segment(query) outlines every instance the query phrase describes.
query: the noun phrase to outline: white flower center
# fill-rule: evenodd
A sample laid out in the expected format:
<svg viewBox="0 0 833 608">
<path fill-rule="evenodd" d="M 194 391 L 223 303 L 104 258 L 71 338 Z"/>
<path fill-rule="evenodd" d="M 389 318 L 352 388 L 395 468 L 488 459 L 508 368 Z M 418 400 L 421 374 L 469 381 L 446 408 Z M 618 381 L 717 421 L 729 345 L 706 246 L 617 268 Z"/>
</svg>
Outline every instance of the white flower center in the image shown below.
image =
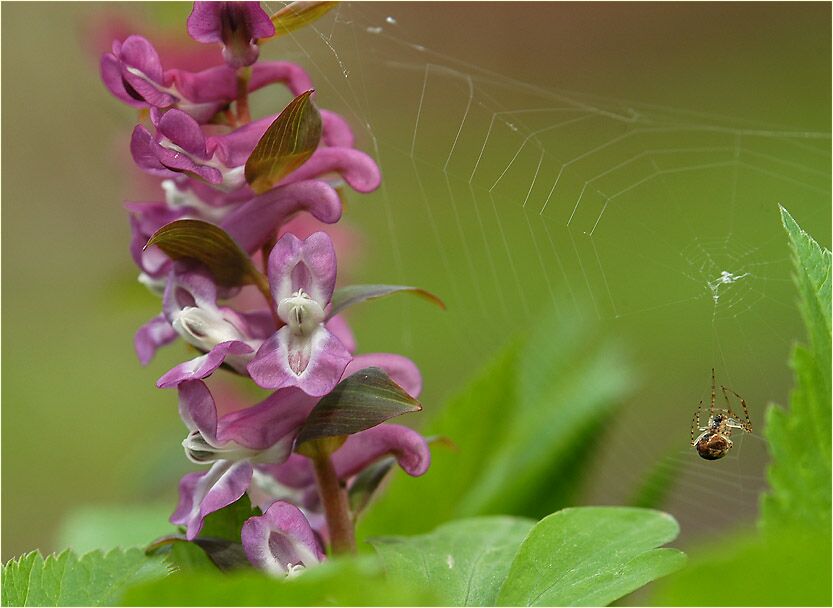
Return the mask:
<svg viewBox="0 0 833 608">
<path fill-rule="evenodd" d="M 245 339 L 237 328 L 226 320 L 219 314 L 196 307 L 184 307 L 171 322 L 174 329 L 188 342 L 201 350 L 208 351 L 218 344 L 233 340 L 245 341 Z"/>
<path fill-rule="evenodd" d="M 282 299 L 278 305 L 278 315 L 290 328 L 293 335 L 300 336 L 309 336 L 316 327 L 323 322 L 325 316 L 324 311 L 320 305 L 302 290 L 298 290 L 292 296 Z"/>
<path fill-rule="evenodd" d="M 227 443 L 221 447 L 216 447 L 208 443 L 199 431 L 195 430 L 190 433 L 182 442 L 187 458 L 193 462 L 199 464 L 218 461 L 222 460 L 227 461 L 238 461 L 252 458 L 257 452 L 253 450 L 246 448 L 232 441 Z"/>
</svg>

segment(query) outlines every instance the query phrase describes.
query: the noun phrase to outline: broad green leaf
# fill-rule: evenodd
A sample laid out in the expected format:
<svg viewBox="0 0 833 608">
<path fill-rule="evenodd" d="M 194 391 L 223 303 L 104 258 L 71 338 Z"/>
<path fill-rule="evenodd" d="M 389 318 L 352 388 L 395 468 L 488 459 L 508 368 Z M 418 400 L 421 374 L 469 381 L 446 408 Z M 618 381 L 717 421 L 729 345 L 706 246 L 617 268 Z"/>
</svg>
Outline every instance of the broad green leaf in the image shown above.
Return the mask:
<svg viewBox="0 0 833 608">
<path fill-rule="evenodd" d="M 210 514 L 205 518 L 203 527 L 200 533 L 201 537 L 222 539 L 239 542 L 241 537 L 241 530 L 245 521 L 251 517 L 261 514 L 260 510 L 252 506 L 249 496 L 244 494 L 241 498 L 224 508 Z"/>
<path fill-rule="evenodd" d="M 316 404 L 299 432 L 295 448 L 311 440 L 349 435 L 371 428 L 393 417 L 421 410 L 422 406 L 393 381 L 379 368 L 371 367 L 356 372 L 341 382 L 327 395 Z"/>
<path fill-rule="evenodd" d="M 795 279 L 799 294 L 799 305 L 809 338 L 809 347 L 797 346 L 791 358 L 797 384 L 791 395 L 789 412 L 772 405 L 767 412 L 765 432 L 772 457 L 768 473 L 771 489 L 763 501 L 761 522 L 766 529 L 803 524 L 810 526 L 829 539 L 831 524 L 831 252 L 822 248 L 802 230 L 785 209 L 781 208 L 782 221 L 788 234 L 795 267 Z"/>
<path fill-rule="evenodd" d="M 359 536 L 424 533 L 451 519 L 487 514 L 509 514 L 539 518 L 570 503 L 588 475 L 587 471 L 597 447 L 599 435 L 618 408 L 628 385 L 628 366 L 615 348 L 600 342 L 575 319 L 560 320 L 551 314 L 524 337 L 514 340 L 424 428 L 425 434 L 448 436 L 458 447 L 457 451 L 432 450 L 432 466 L 424 476 L 414 479 L 394 473 L 388 488 L 359 524 Z"/>
<path fill-rule="evenodd" d="M 657 582 L 649 599 L 641 600 L 657 606 L 831 606 L 831 555 L 829 537 L 823 540 L 818 533 L 808 533 L 788 529 L 773 530 L 765 535 L 750 531 L 736 532 L 718 537 L 688 550 L 689 560 L 685 568 L 663 580 Z M 722 581 L 718 589 L 708 581 Z"/>
<path fill-rule="evenodd" d="M 313 90 L 302 93 L 290 102 L 272 123 L 258 142 L 245 164 L 245 180 L 257 194 L 268 191 L 284 177 L 305 163 L 314 152 L 320 141 L 322 130 L 322 123 L 320 114 L 310 99 Z"/>
<path fill-rule="evenodd" d="M 115 604 L 126 586 L 140 582 L 163 578 L 168 575 L 167 567 L 161 559 L 146 557 L 142 551 L 136 548 L 127 550 L 115 549 L 105 553 L 97 551 L 78 556 L 68 550 L 56 555 L 49 555 L 45 560 L 39 552 L 32 552 L 9 562 L 3 566 L 2 587 L 2 605 L 7 606 L 103 606 Z"/>
<path fill-rule="evenodd" d="M 271 16 L 271 19 L 275 25 L 275 37 L 286 34 L 305 26 L 317 20 L 337 5 L 337 2 L 329 1 L 305 1 L 301 0 L 290 3 Z"/>
<path fill-rule="evenodd" d="M 495 605 L 500 587 L 509 572 L 511 563 L 523 540 L 535 524 L 533 520 L 509 517 L 484 517 L 455 521 L 441 526 L 430 534 L 408 537 L 381 537 L 370 541 L 380 557 L 389 576 L 405 588 L 431 588 L 442 603 L 449 606 L 484 606 Z"/>
<path fill-rule="evenodd" d="M 332 306 L 329 316 L 334 316 L 344 309 L 355 304 L 368 300 L 384 297 L 395 293 L 404 292 L 411 293 L 437 305 L 444 310 L 446 305 L 439 297 L 423 289 L 409 286 L 384 285 L 378 284 L 359 284 L 346 286 L 335 291 L 332 298 Z"/>
<path fill-rule="evenodd" d="M 206 572 L 177 573 L 164 580 L 141 585 L 129 590 L 123 598 L 123 606 L 312 606 L 334 605 L 349 606 L 430 605 L 437 603 L 431 591 L 406 589 L 387 579 L 376 559 L 348 559 L 340 558 L 307 570 L 292 579 L 273 578 L 257 571 L 228 573 L 223 576 Z"/>
<path fill-rule="evenodd" d="M 241 542 L 217 538 L 199 537 L 189 542 L 184 534 L 166 536 L 156 540 L 146 549 L 146 554 L 153 555 L 161 554 L 166 555 L 168 563 L 178 570 L 184 570 L 205 567 L 205 561 L 195 557 L 192 547 L 202 552 L 218 570 L 226 571 L 251 567 Z M 189 547 L 184 554 L 174 553 L 173 549 Z M 184 558 L 184 564 L 180 561 Z"/>
<path fill-rule="evenodd" d="M 181 219 L 168 223 L 153 234 L 145 247 L 157 246 L 173 260 L 191 259 L 202 263 L 210 272 L 219 285 L 230 287 L 253 284 L 268 293 L 268 284 L 264 275 L 255 268 L 246 252 L 220 227 L 205 221 L 194 219 Z"/>
<path fill-rule="evenodd" d="M 167 521 L 173 509 L 170 503 L 150 504 L 88 506 L 72 511 L 63 523 L 59 532 L 57 544 L 60 549 L 69 548 L 79 554 L 98 549 L 108 549 L 112 547 L 135 547 L 144 548 L 149 542 L 158 537 L 173 532 L 175 527 Z"/>
<path fill-rule="evenodd" d="M 672 516 L 657 511 L 619 507 L 586 507 L 565 509 L 546 517 L 533 528 L 520 547 L 497 599 L 497 604 L 516 606 L 592 606 L 605 605 L 656 579 L 681 568 L 685 562 L 685 555 L 677 550 L 658 547 L 676 538 L 679 528 Z"/>
</svg>

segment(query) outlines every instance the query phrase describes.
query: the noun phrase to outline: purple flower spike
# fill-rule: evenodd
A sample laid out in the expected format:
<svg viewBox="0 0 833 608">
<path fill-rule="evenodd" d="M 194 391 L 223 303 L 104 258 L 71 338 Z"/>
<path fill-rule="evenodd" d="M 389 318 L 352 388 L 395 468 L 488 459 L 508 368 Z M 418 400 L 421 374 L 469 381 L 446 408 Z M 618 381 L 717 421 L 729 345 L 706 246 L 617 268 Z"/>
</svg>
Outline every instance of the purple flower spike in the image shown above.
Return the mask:
<svg viewBox="0 0 833 608">
<path fill-rule="evenodd" d="M 273 297 L 277 305 L 277 314 L 285 325 L 262 345 L 248 367 L 249 374 L 260 387 L 272 389 L 297 386 L 309 395 L 320 396 L 327 394 L 339 381 L 352 356 L 343 343 L 324 326 L 325 308 L 329 305 L 336 279 L 336 261 L 332 241 L 324 232 L 316 232 L 304 241 L 288 233 L 279 240 L 271 252 L 268 263 L 268 277 Z"/>
<path fill-rule="evenodd" d="M 304 514 L 295 506 L 285 501 L 277 501 L 272 504 L 263 515 L 250 518 L 244 523 L 241 534 L 243 546 L 249 561 L 258 568 L 276 576 L 293 576 L 303 569 L 316 565 L 325 558 L 319 542 Z"/>
<path fill-rule="evenodd" d="M 221 42 L 224 46 L 223 51 L 224 60 L 230 67 L 239 68 L 253 64 L 258 59 L 259 51 L 256 42 L 258 38 L 268 38 L 274 35 L 275 28 L 269 17 L 260 6 L 259 2 L 195 2 L 191 13 L 187 21 L 188 34 L 198 42 L 209 43 Z"/>
<path fill-rule="evenodd" d="M 198 463 L 213 463 L 208 472 L 187 474 L 180 482 L 180 498 L 178 506 L 171 518 L 172 523 L 187 527 L 186 537 L 190 540 L 198 535 L 206 516 L 236 501 L 250 488 L 256 465 L 281 463 L 288 458 L 297 433 L 316 401 L 295 388 L 276 392 L 259 404 L 218 417 L 215 402 L 207 386 L 199 380 L 179 384 L 180 414 L 190 432 L 183 443 L 188 459 Z"/>
</svg>

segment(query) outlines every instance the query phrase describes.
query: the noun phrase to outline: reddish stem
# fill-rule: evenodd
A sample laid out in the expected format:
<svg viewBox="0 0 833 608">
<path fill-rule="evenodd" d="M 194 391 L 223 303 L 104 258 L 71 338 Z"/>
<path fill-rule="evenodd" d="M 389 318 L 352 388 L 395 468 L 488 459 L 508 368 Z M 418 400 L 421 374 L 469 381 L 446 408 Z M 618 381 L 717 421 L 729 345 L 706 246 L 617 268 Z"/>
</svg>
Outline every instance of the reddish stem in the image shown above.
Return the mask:
<svg viewBox="0 0 833 608">
<path fill-rule="evenodd" d="M 312 458 L 320 497 L 324 508 L 331 544 L 331 550 L 334 555 L 343 554 L 351 554 L 356 552 L 355 534 L 346 491 L 338 477 L 328 452 L 322 449 L 318 449 Z"/>
</svg>

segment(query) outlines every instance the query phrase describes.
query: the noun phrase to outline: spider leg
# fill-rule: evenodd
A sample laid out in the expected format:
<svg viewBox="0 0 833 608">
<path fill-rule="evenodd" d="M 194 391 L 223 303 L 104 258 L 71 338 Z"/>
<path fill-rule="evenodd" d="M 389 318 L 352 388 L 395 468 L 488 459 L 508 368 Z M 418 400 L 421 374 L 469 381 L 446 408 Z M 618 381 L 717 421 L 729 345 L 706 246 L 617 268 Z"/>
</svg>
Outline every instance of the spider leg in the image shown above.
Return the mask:
<svg viewBox="0 0 833 608">
<path fill-rule="evenodd" d="M 727 391 L 730 392 L 739 399 L 745 416 L 745 422 L 740 422 L 737 428 L 741 428 L 748 432 L 752 432 L 752 425 L 746 402 L 741 396 L 731 389 L 721 385 L 721 388 L 728 405 L 729 401 Z"/>
<path fill-rule="evenodd" d="M 696 411 L 693 416 L 690 430 L 691 438 L 690 445 L 693 447 L 695 444 L 695 430 L 699 429 L 700 423 L 700 414 L 703 403 L 703 401 L 701 400 Z"/>
<path fill-rule="evenodd" d="M 715 409 L 716 391 L 715 369 L 712 367 L 712 382 L 711 391 L 710 412 L 710 416 L 714 414 Z"/>
</svg>

